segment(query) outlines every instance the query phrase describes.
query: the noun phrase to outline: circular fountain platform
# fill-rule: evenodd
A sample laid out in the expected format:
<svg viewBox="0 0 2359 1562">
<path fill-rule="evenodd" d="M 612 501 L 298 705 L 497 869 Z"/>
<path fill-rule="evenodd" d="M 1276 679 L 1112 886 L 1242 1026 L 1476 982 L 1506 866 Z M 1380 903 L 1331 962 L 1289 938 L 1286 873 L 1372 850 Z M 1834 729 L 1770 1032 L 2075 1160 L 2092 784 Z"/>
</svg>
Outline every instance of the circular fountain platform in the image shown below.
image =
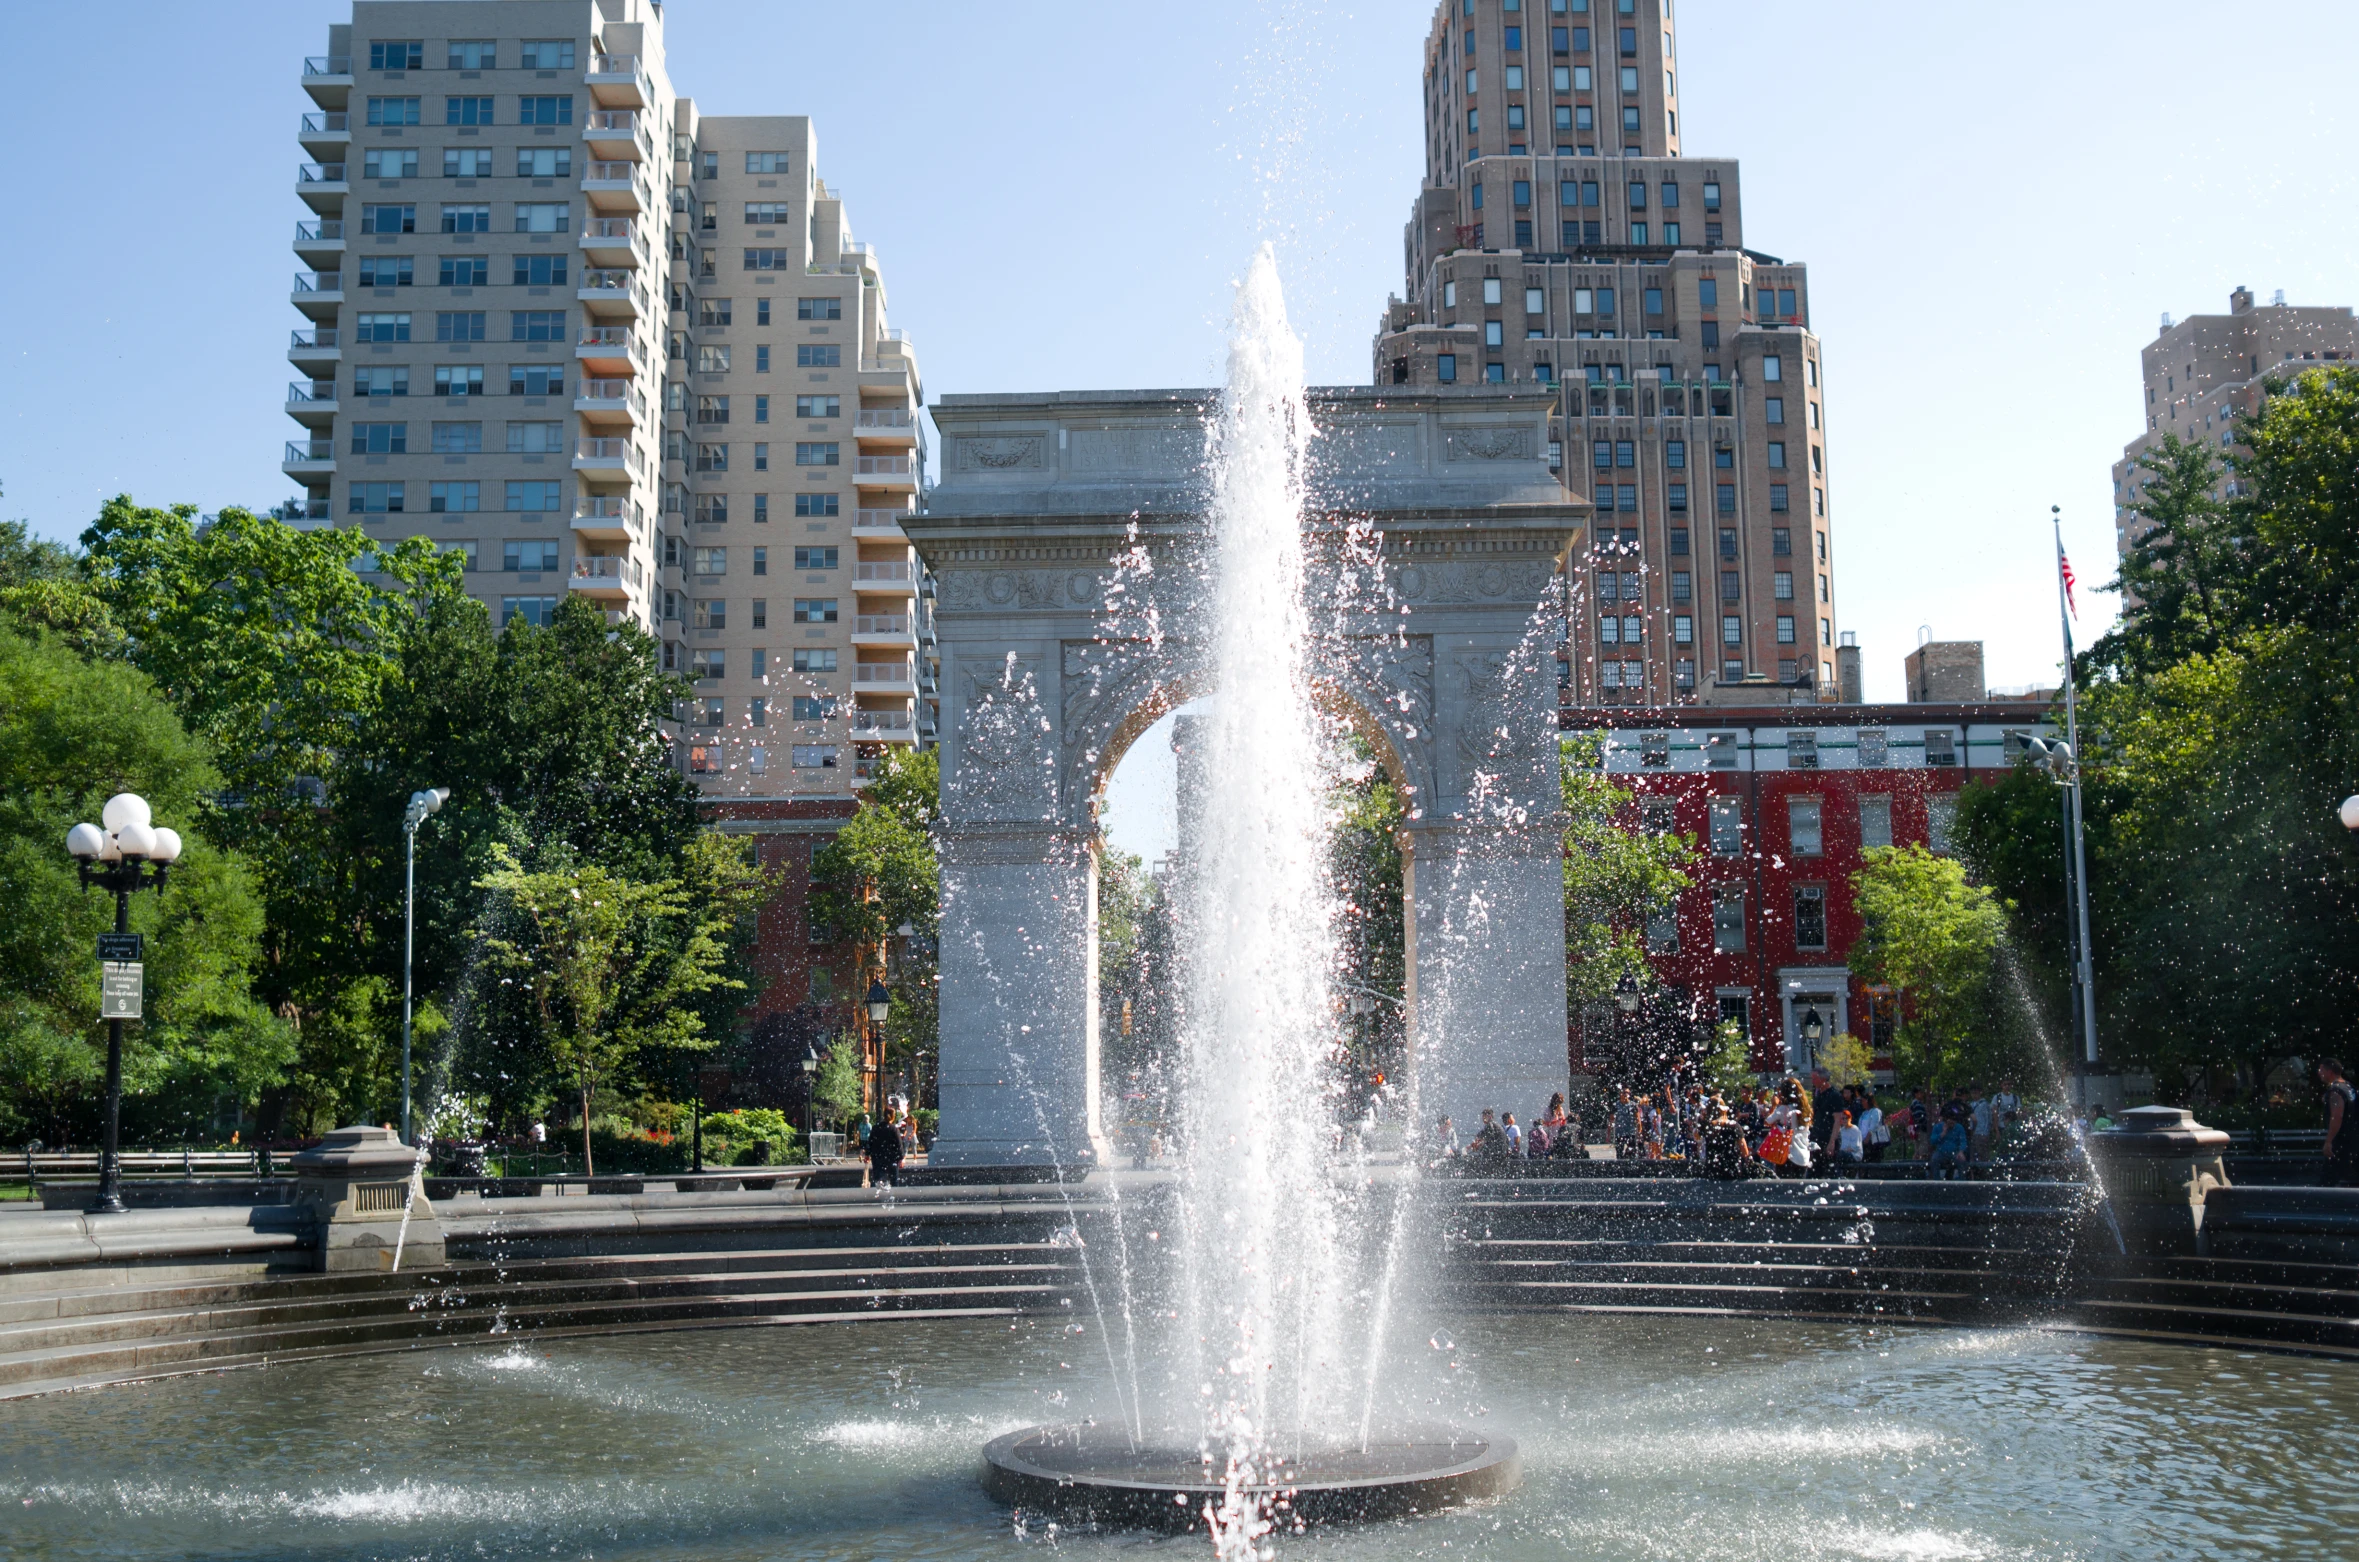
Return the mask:
<svg viewBox="0 0 2359 1562">
<path fill-rule="evenodd" d="M 1201 1523 L 1206 1502 L 1218 1505 L 1226 1496 L 1220 1470 L 1192 1450 L 1132 1449 L 1118 1431 L 1104 1427 L 1034 1427 L 999 1437 L 984 1449 L 984 1487 L 998 1502 L 1088 1522 L 1181 1531 Z M 1521 1463 L 1513 1439 L 1446 1429 L 1423 1429 L 1372 1442 L 1367 1448 L 1312 1452 L 1289 1459 L 1247 1492 L 1266 1501 L 1280 1526 L 1389 1518 L 1439 1511 L 1469 1500 L 1505 1494 L 1521 1484 Z"/>
</svg>

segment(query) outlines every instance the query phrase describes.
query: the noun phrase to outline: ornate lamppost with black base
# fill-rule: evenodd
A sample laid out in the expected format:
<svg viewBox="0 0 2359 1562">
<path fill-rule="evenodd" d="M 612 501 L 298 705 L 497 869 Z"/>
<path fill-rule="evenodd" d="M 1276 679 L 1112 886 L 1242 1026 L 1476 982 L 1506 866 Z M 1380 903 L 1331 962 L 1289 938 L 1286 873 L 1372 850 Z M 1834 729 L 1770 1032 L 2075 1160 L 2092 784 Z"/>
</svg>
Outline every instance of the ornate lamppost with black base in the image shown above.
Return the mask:
<svg viewBox="0 0 2359 1562">
<path fill-rule="evenodd" d="M 133 793 L 120 793 L 105 803 L 101 825 L 77 824 L 67 835 L 67 849 L 77 860 L 81 884 L 106 889 L 117 897 L 113 942 L 101 940 L 101 956 L 110 963 L 130 965 L 134 984 L 143 978 L 141 948 L 127 926 L 130 895 L 141 888 L 162 889 L 169 866 L 179 858 L 183 846 L 176 831 L 153 827 L 148 803 Z M 103 1145 L 98 1196 L 91 1213 L 118 1213 L 123 1211 L 120 1186 L 119 1127 L 122 1080 L 123 1014 L 110 1014 Z M 138 1017 L 140 1006 L 135 986 L 128 1002 L 129 1017 Z M 116 1009 L 115 1001 L 102 1001 L 104 1009 Z"/>
</svg>

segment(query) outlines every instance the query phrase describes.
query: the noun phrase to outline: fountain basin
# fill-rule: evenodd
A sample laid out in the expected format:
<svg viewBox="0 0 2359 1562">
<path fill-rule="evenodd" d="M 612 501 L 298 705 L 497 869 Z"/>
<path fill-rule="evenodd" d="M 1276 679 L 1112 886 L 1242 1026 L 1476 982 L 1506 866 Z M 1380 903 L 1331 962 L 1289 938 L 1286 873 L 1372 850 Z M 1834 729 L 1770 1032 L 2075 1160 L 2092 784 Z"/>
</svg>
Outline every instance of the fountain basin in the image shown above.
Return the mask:
<svg viewBox="0 0 2359 1562">
<path fill-rule="evenodd" d="M 1065 1521 L 1182 1532 L 1201 1526 L 1207 1503 L 1218 1506 L 1226 1499 L 1221 1467 L 1191 1449 L 1132 1449 L 1117 1429 L 1095 1426 L 1033 1427 L 1001 1436 L 984 1449 L 984 1487 L 996 1501 L 1024 1510 L 1049 1513 Z M 1269 1478 L 1246 1488 L 1248 1496 L 1265 1501 L 1278 1528 L 1423 1515 L 1512 1491 L 1521 1483 L 1522 1465 L 1513 1439 L 1446 1428 L 1427 1428 L 1373 1440 L 1367 1448 L 1318 1451 L 1291 1458 Z"/>
</svg>

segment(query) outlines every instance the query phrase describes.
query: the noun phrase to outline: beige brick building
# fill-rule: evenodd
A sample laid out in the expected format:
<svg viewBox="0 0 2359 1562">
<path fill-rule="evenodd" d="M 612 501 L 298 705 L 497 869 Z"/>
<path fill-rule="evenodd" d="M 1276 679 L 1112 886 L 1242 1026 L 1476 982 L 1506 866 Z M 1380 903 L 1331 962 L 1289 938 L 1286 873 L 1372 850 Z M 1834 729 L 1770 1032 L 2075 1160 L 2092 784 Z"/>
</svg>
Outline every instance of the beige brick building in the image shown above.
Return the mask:
<svg viewBox="0 0 2359 1562">
<path fill-rule="evenodd" d="M 1426 176 L 1404 237 L 1405 293 L 1389 302 L 1373 348 L 1377 384 L 1543 381 L 1564 387 L 1553 431 L 1563 480 L 1597 505 L 1592 541 L 1575 564 L 1562 675 L 1572 704 L 1671 704 L 1696 698 L 1707 683 L 1766 679 L 1834 698 L 1837 635 L 1823 374 L 1805 267 L 1747 248 L 1737 162 L 1683 152 L 1674 19 L 1666 0 L 1442 0 L 1424 48 Z"/>
<path fill-rule="evenodd" d="M 2271 304 L 2257 306 L 2250 290 L 2239 286 L 2231 295 L 2227 315 L 2196 315 L 2176 322 L 2164 315 L 2160 334 L 2140 353 L 2146 429 L 2128 444 L 2113 470 L 2118 553 L 2125 555 L 2147 529 L 2137 516 L 2140 459 L 2167 433 L 2233 455 L 2235 418 L 2258 412 L 2269 381 L 2307 368 L 2359 359 L 2359 324 L 2351 308 L 2287 306 L 2281 291 Z M 2220 492 L 2226 498 L 2233 492 L 2233 478 L 2223 474 Z"/>
<path fill-rule="evenodd" d="M 848 800 L 874 754 L 931 737 L 927 587 L 898 520 L 915 503 L 923 464 L 918 362 L 888 319 L 880 268 L 819 176 L 814 128 L 806 117 L 706 117 L 673 89 L 657 0 L 360 0 L 301 78 L 316 110 L 303 117 L 294 303 L 307 320 L 293 335 L 288 413 L 302 426 L 282 469 L 306 489 L 292 511 L 392 540 L 420 534 L 469 556 L 471 586 L 497 617 L 545 620 L 564 594 L 582 595 L 661 638 L 666 664 L 697 679 L 680 734 L 681 764 L 717 804 Z"/>
</svg>

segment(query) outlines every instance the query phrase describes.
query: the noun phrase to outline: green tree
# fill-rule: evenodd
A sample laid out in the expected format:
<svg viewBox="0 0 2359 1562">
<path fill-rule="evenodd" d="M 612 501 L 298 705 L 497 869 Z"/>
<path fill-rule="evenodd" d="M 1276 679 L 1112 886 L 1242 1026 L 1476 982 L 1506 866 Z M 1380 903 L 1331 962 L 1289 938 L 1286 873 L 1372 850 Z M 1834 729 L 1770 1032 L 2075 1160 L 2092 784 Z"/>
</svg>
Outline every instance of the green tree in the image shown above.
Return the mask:
<svg viewBox="0 0 2359 1562">
<path fill-rule="evenodd" d="M 2131 515 L 2143 531 L 2121 563 L 2118 581 L 2103 589 L 2125 593 L 2136 605 L 2113 630 L 2090 647 L 2082 661 L 2087 671 L 2102 676 L 2134 678 L 2152 675 L 2192 655 L 2213 653 L 2242 627 L 2250 569 L 2243 540 L 2234 534 L 2229 507 L 2219 495 L 2223 472 L 2215 452 L 2206 444 L 2186 442 L 2167 431 L 2134 469 Z"/>
<path fill-rule="evenodd" d="M 481 887 L 500 898 L 499 931 L 484 941 L 496 968 L 521 995 L 547 1066 L 575 1092 L 582 1120 L 586 1171 L 591 1171 L 591 1123 L 598 1089 L 623 1083 L 631 1066 L 654 1048 L 677 1052 L 710 1047 L 696 1002 L 713 987 L 739 985 L 721 971 L 725 932 L 737 908 L 700 907 L 690 888 L 677 879 L 634 880 L 589 863 L 529 872 L 502 846 Z"/>
<path fill-rule="evenodd" d="M 2012 1073 L 2022 1060 L 1995 1008 L 1994 971 L 2007 930 L 2004 906 L 1988 888 L 1969 883 L 1962 862 L 1913 846 L 1869 849 L 1853 881 L 1854 903 L 1864 928 L 1849 957 L 1855 973 L 1871 985 L 1890 986 L 1902 996 L 1902 1012 L 1894 1043 L 1894 1060 L 1901 1077 L 1938 1088 Z"/>
<path fill-rule="evenodd" d="M 1687 870 L 1696 859 L 1695 843 L 1687 836 L 1638 828 L 1638 793 L 1605 772 L 1599 739 L 1566 740 L 1560 744 L 1563 799 L 1566 813 L 1564 867 L 1569 1002 L 1575 1007 L 1612 996 L 1626 976 L 1649 988 L 1654 981 L 1644 948 L 1644 930 L 1648 919 L 1674 904 L 1691 883 Z"/>
<path fill-rule="evenodd" d="M 190 735 L 143 674 L 122 664 L 89 661 L 52 636 L 24 630 L 0 613 L 0 774 L 10 778 L 0 795 L 0 1118 L 10 1130 L 32 1126 L 55 1138 L 78 1126 L 87 1131 L 103 1053 L 94 939 L 114 926 L 111 896 L 81 887 L 63 841 L 72 824 L 97 817 L 107 796 L 135 790 L 184 838 L 184 854 L 161 893 L 143 892 L 132 900 L 132 926 L 149 937 L 147 1017 L 126 1032 L 127 1124 L 191 1131 L 208 1124 L 220 1095 L 250 1104 L 290 1054 L 290 1035 L 248 993 L 247 978 L 261 930 L 260 905 L 244 861 L 217 846 L 203 826 L 202 800 L 220 783 L 204 744 Z"/>
<path fill-rule="evenodd" d="M 863 1084 L 859 1051 L 849 1039 L 839 1039 L 829 1046 L 812 1078 L 811 1102 L 829 1121 L 844 1122 L 860 1109 L 863 1097 Z"/>
</svg>

